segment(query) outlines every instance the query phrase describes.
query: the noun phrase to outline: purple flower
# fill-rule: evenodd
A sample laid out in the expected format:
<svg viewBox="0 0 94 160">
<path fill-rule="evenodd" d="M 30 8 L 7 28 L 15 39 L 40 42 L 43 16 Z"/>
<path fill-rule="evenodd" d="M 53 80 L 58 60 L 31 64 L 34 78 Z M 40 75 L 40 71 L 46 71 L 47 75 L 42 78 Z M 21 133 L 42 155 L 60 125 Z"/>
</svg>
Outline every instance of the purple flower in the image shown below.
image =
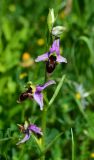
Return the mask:
<svg viewBox="0 0 94 160">
<path fill-rule="evenodd" d="M 21 132 L 25 134 L 25 136 L 22 140 L 17 143 L 17 145 L 18 145 L 27 141 L 27 139 L 28 141 L 30 137 L 30 133 L 32 133 L 32 132 L 41 136 L 43 135 L 43 134 L 40 128 L 33 124 L 28 124 L 28 123 L 26 120 L 24 125 L 20 125 L 18 124 L 19 127 Z"/>
<path fill-rule="evenodd" d="M 46 69 L 48 73 L 54 72 L 53 71 L 55 68 L 57 63 L 63 63 L 61 62 L 67 63 L 67 62 L 66 58 L 62 57 L 60 54 L 60 39 L 58 39 L 54 40 L 54 41 L 49 51 L 49 52 L 46 53 L 42 55 L 37 57 L 35 60 L 35 62 L 46 61 Z"/>
<path fill-rule="evenodd" d="M 49 80 L 48 82 L 42 85 L 37 85 L 36 87 L 32 85 L 32 84 L 30 81 L 28 89 L 20 95 L 18 102 L 19 103 L 27 99 L 27 98 L 31 99 L 35 98 L 34 99 L 39 105 L 41 110 L 43 110 L 43 97 L 42 90 L 43 90 L 47 87 L 53 84 L 55 84 L 55 81 L 53 80 Z"/>
</svg>

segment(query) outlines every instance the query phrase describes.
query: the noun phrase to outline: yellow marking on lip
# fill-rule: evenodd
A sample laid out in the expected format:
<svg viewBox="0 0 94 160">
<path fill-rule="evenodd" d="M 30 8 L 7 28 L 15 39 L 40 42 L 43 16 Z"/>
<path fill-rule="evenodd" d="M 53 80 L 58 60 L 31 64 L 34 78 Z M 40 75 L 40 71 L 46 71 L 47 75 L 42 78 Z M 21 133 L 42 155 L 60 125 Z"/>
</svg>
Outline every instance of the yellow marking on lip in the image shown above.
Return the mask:
<svg viewBox="0 0 94 160">
<path fill-rule="evenodd" d="M 51 56 L 55 56 L 56 58 L 56 55 L 57 57 L 56 52 L 52 52 L 54 53 L 51 53 L 49 57 Z"/>
<path fill-rule="evenodd" d="M 25 121 L 24 126 L 25 131 L 27 129 L 29 124 L 27 123 L 29 122 Z"/>
<path fill-rule="evenodd" d="M 36 86 L 34 85 L 32 85 L 34 84 L 30 81 L 28 82 L 26 87 L 29 88 L 29 87 L 32 88 L 32 92 L 33 94 L 36 90 Z"/>
</svg>

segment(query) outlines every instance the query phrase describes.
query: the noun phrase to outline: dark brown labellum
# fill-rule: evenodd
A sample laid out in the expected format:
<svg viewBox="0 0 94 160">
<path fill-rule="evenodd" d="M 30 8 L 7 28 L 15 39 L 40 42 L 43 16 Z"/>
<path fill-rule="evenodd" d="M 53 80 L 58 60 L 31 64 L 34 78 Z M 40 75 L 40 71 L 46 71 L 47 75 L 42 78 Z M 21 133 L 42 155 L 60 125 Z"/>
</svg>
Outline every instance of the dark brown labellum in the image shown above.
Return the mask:
<svg viewBox="0 0 94 160">
<path fill-rule="evenodd" d="M 28 134 L 29 136 L 29 129 L 27 129 L 23 131 L 24 134 Z"/>
<path fill-rule="evenodd" d="M 32 88 L 30 86 L 27 91 L 23 92 L 20 96 L 18 101 L 17 102 L 19 103 L 27 99 L 28 98 L 32 98 Z"/>
<path fill-rule="evenodd" d="M 19 98 L 19 102 L 21 102 L 27 99 L 28 97 L 28 93 L 25 92 L 21 94 Z"/>
<path fill-rule="evenodd" d="M 56 66 L 56 56 L 52 55 L 51 55 L 46 63 L 46 69 L 48 73 L 52 73 L 54 70 Z"/>
</svg>

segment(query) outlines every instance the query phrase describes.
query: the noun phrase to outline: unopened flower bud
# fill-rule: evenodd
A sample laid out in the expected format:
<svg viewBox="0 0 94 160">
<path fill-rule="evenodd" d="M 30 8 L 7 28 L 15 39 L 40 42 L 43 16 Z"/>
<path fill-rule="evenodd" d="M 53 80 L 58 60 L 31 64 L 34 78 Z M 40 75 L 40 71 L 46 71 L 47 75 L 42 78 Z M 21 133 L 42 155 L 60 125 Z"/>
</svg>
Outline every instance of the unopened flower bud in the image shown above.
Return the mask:
<svg viewBox="0 0 94 160">
<path fill-rule="evenodd" d="M 57 27 L 53 27 L 52 31 L 52 35 L 58 37 L 67 29 L 63 26 L 55 26 Z"/>
<path fill-rule="evenodd" d="M 49 9 L 49 11 L 48 15 L 47 20 L 49 31 L 51 31 L 54 23 L 55 22 L 54 9 L 52 8 L 53 9 Z"/>
</svg>

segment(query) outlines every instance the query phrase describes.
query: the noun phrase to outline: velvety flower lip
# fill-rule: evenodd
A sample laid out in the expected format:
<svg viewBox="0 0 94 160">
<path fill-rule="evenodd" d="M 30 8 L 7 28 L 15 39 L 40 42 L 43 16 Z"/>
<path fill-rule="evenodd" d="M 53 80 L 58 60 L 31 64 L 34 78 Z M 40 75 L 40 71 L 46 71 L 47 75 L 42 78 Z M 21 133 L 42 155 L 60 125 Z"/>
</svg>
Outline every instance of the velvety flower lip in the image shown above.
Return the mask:
<svg viewBox="0 0 94 160">
<path fill-rule="evenodd" d="M 65 59 L 64 57 L 60 55 L 60 39 L 55 39 L 57 40 L 54 40 L 52 45 L 49 51 L 50 52 L 47 52 L 42 55 L 38 56 L 35 60 L 35 62 L 46 61 L 48 61 L 51 54 L 56 54 L 56 62 L 59 63 L 63 63 L 61 62 L 67 63 L 66 57 Z"/>
<path fill-rule="evenodd" d="M 55 81 L 53 80 L 49 80 L 49 81 L 42 85 L 37 85 L 33 90 L 32 85 L 30 86 L 29 87 L 27 90 L 20 95 L 18 101 L 16 102 L 20 103 L 25 100 L 29 98 L 29 99 L 33 99 L 39 104 L 40 108 L 40 110 L 43 110 L 43 96 L 42 91 L 47 87 L 53 84 L 55 84 Z"/>
<path fill-rule="evenodd" d="M 41 132 L 41 128 L 38 127 L 34 124 L 28 124 L 28 123 L 26 120 L 24 125 L 17 125 L 19 126 L 21 131 L 22 131 L 23 134 L 25 134 L 24 138 L 15 145 L 18 145 L 22 143 L 24 143 L 30 139 L 30 133 L 32 133 L 32 132 L 41 136 L 43 135 L 42 130 Z M 25 123 L 27 125 L 25 128 Z"/>
<path fill-rule="evenodd" d="M 20 94 L 22 95 L 20 95 L 18 100 L 16 101 L 19 103 L 20 103 L 28 98 L 31 99 L 33 98 L 32 93 L 32 88 L 30 87 L 24 92 Z"/>
</svg>

